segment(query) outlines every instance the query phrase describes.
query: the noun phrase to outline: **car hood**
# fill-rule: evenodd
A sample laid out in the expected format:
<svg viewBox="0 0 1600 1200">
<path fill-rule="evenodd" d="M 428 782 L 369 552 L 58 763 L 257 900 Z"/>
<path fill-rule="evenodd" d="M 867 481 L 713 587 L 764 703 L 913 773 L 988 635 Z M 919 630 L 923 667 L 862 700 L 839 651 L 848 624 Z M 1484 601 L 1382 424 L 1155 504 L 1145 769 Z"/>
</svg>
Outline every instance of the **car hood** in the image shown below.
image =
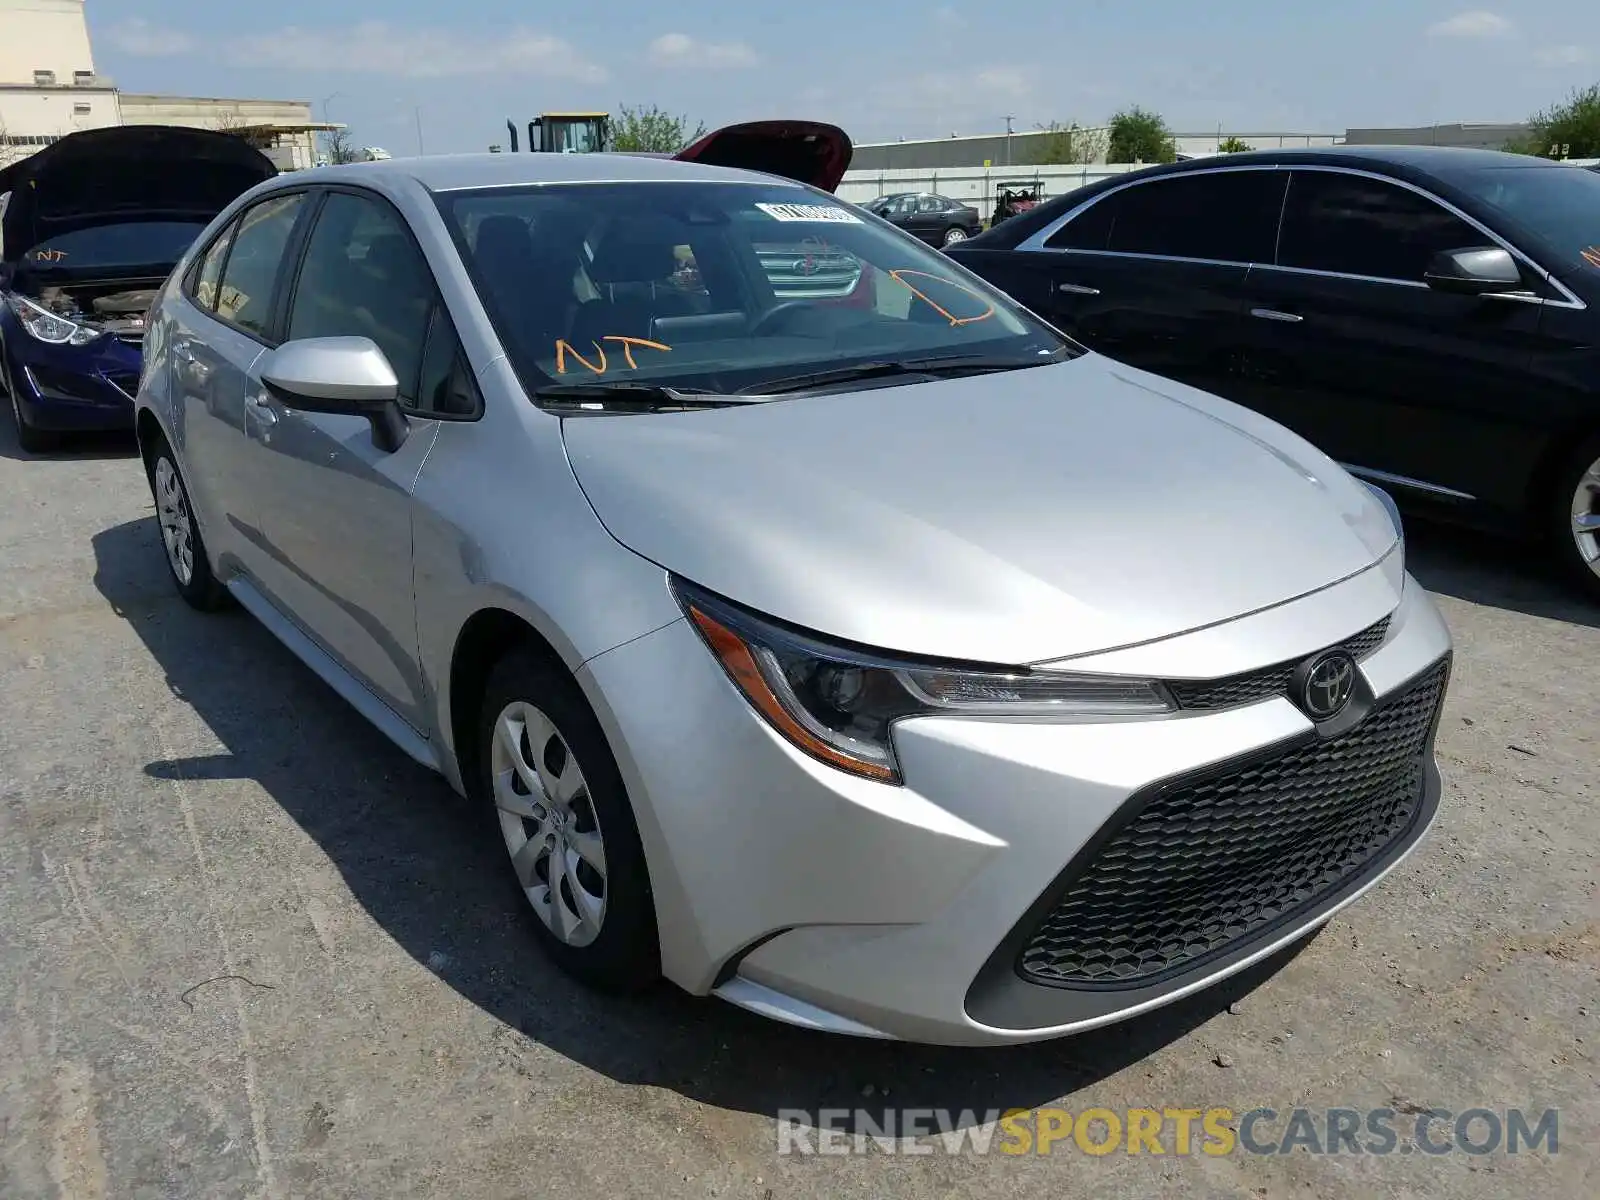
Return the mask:
<svg viewBox="0 0 1600 1200">
<path fill-rule="evenodd" d="M 243 192 L 278 173 L 270 159 L 238 136 L 208 130 L 161 126 L 123 126 L 75 132 L 0 172 L 0 195 L 11 194 L 0 220 L 0 244 L 6 261 L 17 262 L 28 250 L 52 238 L 100 225 L 140 220 L 210 220 Z"/>
<path fill-rule="evenodd" d="M 713 131 L 674 155 L 677 159 L 710 165 L 758 171 L 791 179 L 831 193 L 838 187 L 853 157 L 853 145 L 847 134 L 836 125 L 804 120 L 776 120 L 736 124 Z"/>
<path fill-rule="evenodd" d="M 683 577 L 768 615 L 844 641 L 908 654 L 1005 664 L 1035 663 L 1143 643 L 1249 614 L 1327 587 L 1378 563 L 1398 541 L 1394 525 L 1375 495 L 1302 439 L 1236 405 L 1089 354 L 1067 363 L 983 376 L 686 413 L 567 418 L 563 425 L 570 464 L 601 521 L 621 544 Z"/>
</svg>

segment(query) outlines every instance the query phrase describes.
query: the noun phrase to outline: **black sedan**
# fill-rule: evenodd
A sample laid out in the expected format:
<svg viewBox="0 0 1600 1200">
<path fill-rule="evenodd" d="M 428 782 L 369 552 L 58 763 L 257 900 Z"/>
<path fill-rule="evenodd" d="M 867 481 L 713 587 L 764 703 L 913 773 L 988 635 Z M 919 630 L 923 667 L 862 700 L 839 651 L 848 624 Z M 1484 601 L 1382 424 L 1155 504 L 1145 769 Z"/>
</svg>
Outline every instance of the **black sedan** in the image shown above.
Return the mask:
<svg viewBox="0 0 1600 1200">
<path fill-rule="evenodd" d="M 941 195 L 925 193 L 899 193 L 882 196 L 861 206 L 932 245 L 942 247 L 952 246 L 978 235 L 982 229 L 981 215 L 978 210 L 959 201 Z"/>
<path fill-rule="evenodd" d="M 1352 148 L 1244 153 L 1139 171 L 1080 188 L 951 249 L 950 254 L 1094 350 L 1222 395 L 1284 423 L 1416 512 L 1543 538 L 1576 581 L 1600 598 L 1600 173 L 1498 152 L 1435 148 Z"/>
</svg>

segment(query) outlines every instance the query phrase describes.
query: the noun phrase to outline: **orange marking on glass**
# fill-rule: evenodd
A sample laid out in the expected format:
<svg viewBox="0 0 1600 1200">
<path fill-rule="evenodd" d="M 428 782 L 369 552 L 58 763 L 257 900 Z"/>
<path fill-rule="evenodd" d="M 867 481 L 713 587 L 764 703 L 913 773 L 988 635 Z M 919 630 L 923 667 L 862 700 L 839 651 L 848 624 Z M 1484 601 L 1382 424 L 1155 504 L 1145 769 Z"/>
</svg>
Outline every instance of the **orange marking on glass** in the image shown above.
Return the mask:
<svg viewBox="0 0 1600 1200">
<path fill-rule="evenodd" d="M 950 279 L 927 272 L 906 269 L 888 271 L 889 276 L 906 288 L 948 320 L 953 327 L 991 318 L 997 310 L 994 304 L 974 289 Z M 905 279 L 907 275 L 919 276 L 949 285 L 978 299 L 986 305 L 986 311 L 976 316 L 960 318 L 955 316 Z"/>
<path fill-rule="evenodd" d="M 637 369 L 637 364 L 632 353 L 632 347 L 639 346 L 663 352 L 671 352 L 670 346 L 646 339 L 630 337 L 619 335 L 604 335 L 602 340 L 618 342 L 622 344 L 626 363 L 630 369 Z"/>
<path fill-rule="evenodd" d="M 603 347 L 597 342 L 593 343 L 599 355 L 599 366 L 594 365 L 581 355 L 564 339 L 558 339 L 556 346 L 556 372 L 564 374 L 566 370 L 565 357 L 569 353 L 593 373 L 599 375 L 604 375 L 608 369 L 606 355 Z"/>
</svg>

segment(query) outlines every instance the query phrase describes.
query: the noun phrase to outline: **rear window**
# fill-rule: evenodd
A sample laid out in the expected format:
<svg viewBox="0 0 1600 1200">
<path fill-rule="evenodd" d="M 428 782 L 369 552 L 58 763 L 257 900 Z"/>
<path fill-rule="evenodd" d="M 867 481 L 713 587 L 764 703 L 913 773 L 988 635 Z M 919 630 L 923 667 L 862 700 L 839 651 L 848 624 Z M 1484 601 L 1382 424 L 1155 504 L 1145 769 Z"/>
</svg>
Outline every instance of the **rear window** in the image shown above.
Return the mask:
<svg viewBox="0 0 1600 1200">
<path fill-rule="evenodd" d="M 21 260 L 30 270 L 113 269 L 135 267 L 170 267 L 180 260 L 198 235 L 206 228 L 206 222 L 152 222 L 114 224 L 73 231 L 48 240 L 24 253 Z"/>
<path fill-rule="evenodd" d="M 994 289 L 911 237 L 867 219 L 854 207 L 795 185 L 675 182 L 530 186 L 440 195 L 439 202 L 508 351 L 529 383 L 639 380 L 718 392 L 756 387 L 762 380 L 869 361 L 966 355 L 1036 358 L 1073 352 L 1059 337 Z"/>
</svg>

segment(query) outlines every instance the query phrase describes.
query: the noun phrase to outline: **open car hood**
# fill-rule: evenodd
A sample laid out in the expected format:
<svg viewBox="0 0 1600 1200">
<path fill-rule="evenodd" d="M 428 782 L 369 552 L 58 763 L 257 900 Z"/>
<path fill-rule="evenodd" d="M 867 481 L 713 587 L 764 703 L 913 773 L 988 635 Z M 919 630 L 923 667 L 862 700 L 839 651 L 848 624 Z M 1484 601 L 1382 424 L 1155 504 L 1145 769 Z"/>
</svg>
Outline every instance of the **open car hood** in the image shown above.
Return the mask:
<svg viewBox="0 0 1600 1200">
<path fill-rule="evenodd" d="M 163 126 L 123 126 L 82 131 L 65 137 L 0 172 L 0 197 L 9 194 L 0 223 L 4 261 L 15 262 L 32 247 L 64 234 L 101 225 L 142 220 L 209 220 L 246 190 L 279 172 L 266 156 L 237 136 L 209 130 Z"/>
<path fill-rule="evenodd" d="M 846 133 L 836 125 L 804 120 L 778 120 L 735 124 L 713 131 L 673 156 L 678 159 L 711 165 L 758 171 L 797 181 L 833 193 L 850 165 L 854 146 Z"/>
</svg>

